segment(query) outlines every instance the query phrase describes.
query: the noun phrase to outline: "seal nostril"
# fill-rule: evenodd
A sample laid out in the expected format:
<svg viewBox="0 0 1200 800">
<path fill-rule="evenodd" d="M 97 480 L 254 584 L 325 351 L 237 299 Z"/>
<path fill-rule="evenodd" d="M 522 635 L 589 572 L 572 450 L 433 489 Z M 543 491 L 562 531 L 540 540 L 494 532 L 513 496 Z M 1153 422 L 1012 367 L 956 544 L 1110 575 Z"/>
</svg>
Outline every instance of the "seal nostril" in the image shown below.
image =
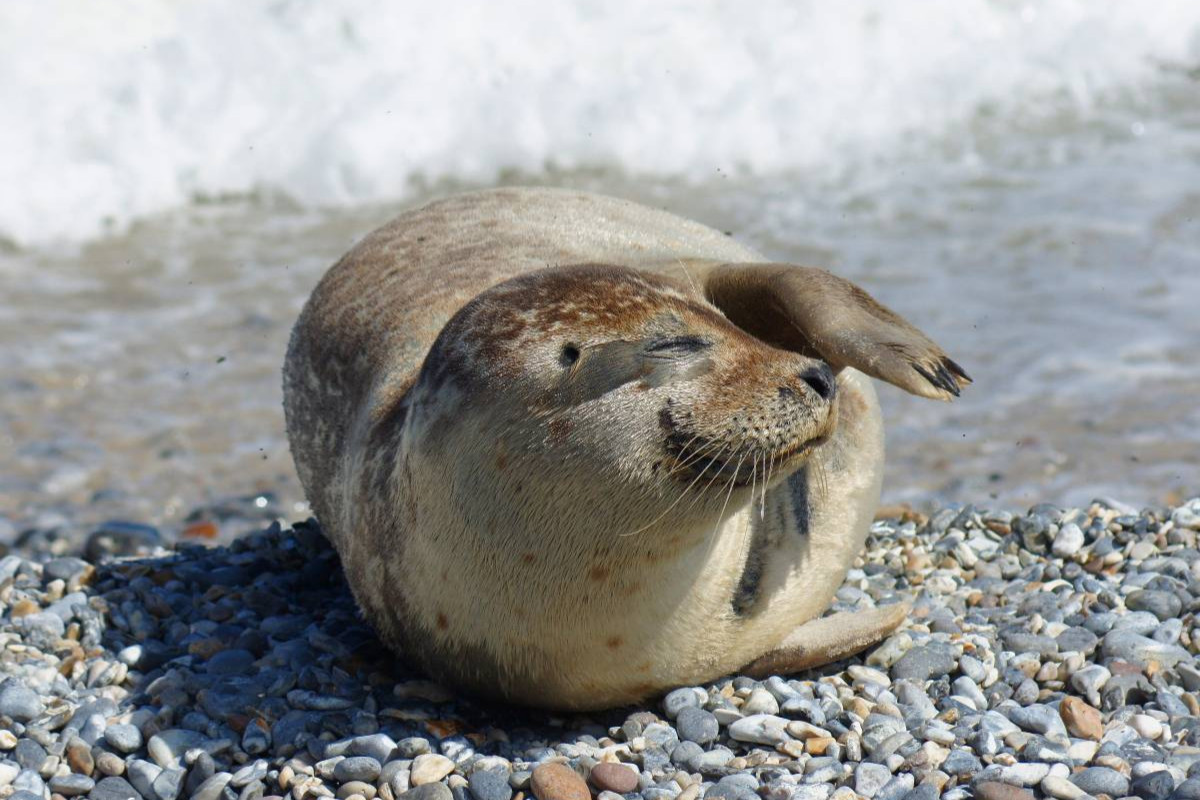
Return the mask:
<svg viewBox="0 0 1200 800">
<path fill-rule="evenodd" d="M 831 369 L 825 365 L 811 368 L 801 373 L 800 378 L 821 397 L 826 400 L 831 400 L 836 391 L 836 383 Z"/>
</svg>

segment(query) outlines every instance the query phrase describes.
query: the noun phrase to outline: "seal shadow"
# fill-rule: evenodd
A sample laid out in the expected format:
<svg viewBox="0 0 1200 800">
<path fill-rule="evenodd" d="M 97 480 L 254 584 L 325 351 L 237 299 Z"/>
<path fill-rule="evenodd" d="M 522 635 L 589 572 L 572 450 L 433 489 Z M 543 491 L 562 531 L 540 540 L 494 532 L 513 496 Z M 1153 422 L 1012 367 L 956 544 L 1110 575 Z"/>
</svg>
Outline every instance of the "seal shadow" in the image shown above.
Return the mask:
<svg viewBox="0 0 1200 800">
<path fill-rule="evenodd" d="M 429 739 L 434 748 L 450 739 L 481 754 L 528 760 L 529 751 L 609 735 L 609 728 L 627 723 L 632 708 L 582 714 L 561 714 L 471 698 L 441 685 L 386 648 L 359 613 L 337 555 L 313 519 L 285 530 L 277 524 L 220 548 L 181 544 L 171 556 L 113 561 L 98 566 L 88 603 L 100 613 L 99 643 L 132 666 L 122 685 L 129 691 L 124 710 L 150 709 L 160 730 L 187 727 L 214 741 L 227 740 L 229 744 L 270 740 L 263 757 L 304 753 L 321 760 L 330 741 L 383 732 L 398 742 L 408 736 Z"/>
</svg>

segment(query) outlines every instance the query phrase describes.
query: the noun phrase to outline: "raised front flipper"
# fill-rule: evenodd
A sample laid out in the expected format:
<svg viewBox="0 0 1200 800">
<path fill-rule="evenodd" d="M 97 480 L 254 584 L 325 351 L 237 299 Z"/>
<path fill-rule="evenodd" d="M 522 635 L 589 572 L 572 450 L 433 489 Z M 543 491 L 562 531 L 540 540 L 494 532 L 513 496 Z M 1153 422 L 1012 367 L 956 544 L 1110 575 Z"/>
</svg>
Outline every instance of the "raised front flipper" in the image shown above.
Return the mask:
<svg viewBox="0 0 1200 800">
<path fill-rule="evenodd" d="M 758 679 L 773 675 L 786 675 L 831 663 L 855 654 L 879 642 L 899 626 L 912 608 L 907 602 L 861 611 L 843 612 L 809 621 L 794 629 L 778 646 L 741 669 L 739 673 Z"/>
<path fill-rule="evenodd" d="M 972 380 L 938 345 L 897 314 L 876 301 L 858 286 L 821 269 L 784 264 L 732 264 L 695 264 L 693 271 L 705 296 L 739 327 L 771 344 L 825 360 L 835 371 L 847 366 L 893 384 L 916 395 L 943 400 L 954 398 Z"/>
</svg>

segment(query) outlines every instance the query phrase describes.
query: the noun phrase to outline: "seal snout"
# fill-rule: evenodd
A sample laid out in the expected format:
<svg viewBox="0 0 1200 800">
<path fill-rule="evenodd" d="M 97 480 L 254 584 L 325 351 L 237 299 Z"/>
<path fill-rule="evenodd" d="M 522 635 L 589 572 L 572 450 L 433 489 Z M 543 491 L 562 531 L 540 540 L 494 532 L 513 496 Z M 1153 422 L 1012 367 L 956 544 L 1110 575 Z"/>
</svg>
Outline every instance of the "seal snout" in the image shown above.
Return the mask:
<svg viewBox="0 0 1200 800">
<path fill-rule="evenodd" d="M 823 363 L 807 369 L 800 373 L 799 378 L 820 397 L 826 401 L 830 401 L 836 396 L 836 380 L 830 367 Z"/>
</svg>

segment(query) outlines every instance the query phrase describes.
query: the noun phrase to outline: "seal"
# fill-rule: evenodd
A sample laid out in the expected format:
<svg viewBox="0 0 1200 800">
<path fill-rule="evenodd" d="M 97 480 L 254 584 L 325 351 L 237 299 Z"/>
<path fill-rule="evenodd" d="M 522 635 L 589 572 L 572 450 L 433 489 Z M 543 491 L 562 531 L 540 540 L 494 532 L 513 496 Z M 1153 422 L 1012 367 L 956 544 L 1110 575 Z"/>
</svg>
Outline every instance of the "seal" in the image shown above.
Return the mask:
<svg viewBox="0 0 1200 800">
<path fill-rule="evenodd" d="M 928 398 L 951 399 L 971 379 L 932 341 L 858 287 L 823 270 L 770 262 L 717 231 L 659 210 L 604 196 L 544 188 L 509 188 L 457 195 L 404 214 L 355 245 L 319 282 L 294 328 L 283 372 L 287 428 L 297 469 L 315 512 L 339 554 L 356 600 L 385 642 L 441 682 L 505 701 L 564 709 L 607 708 L 740 670 L 748 674 L 786 673 L 843 658 L 881 639 L 905 618 L 904 604 L 821 618 L 865 539 L 879 498 L 884 449 L 882 423 L 869 375 Z"/>
</svg>

